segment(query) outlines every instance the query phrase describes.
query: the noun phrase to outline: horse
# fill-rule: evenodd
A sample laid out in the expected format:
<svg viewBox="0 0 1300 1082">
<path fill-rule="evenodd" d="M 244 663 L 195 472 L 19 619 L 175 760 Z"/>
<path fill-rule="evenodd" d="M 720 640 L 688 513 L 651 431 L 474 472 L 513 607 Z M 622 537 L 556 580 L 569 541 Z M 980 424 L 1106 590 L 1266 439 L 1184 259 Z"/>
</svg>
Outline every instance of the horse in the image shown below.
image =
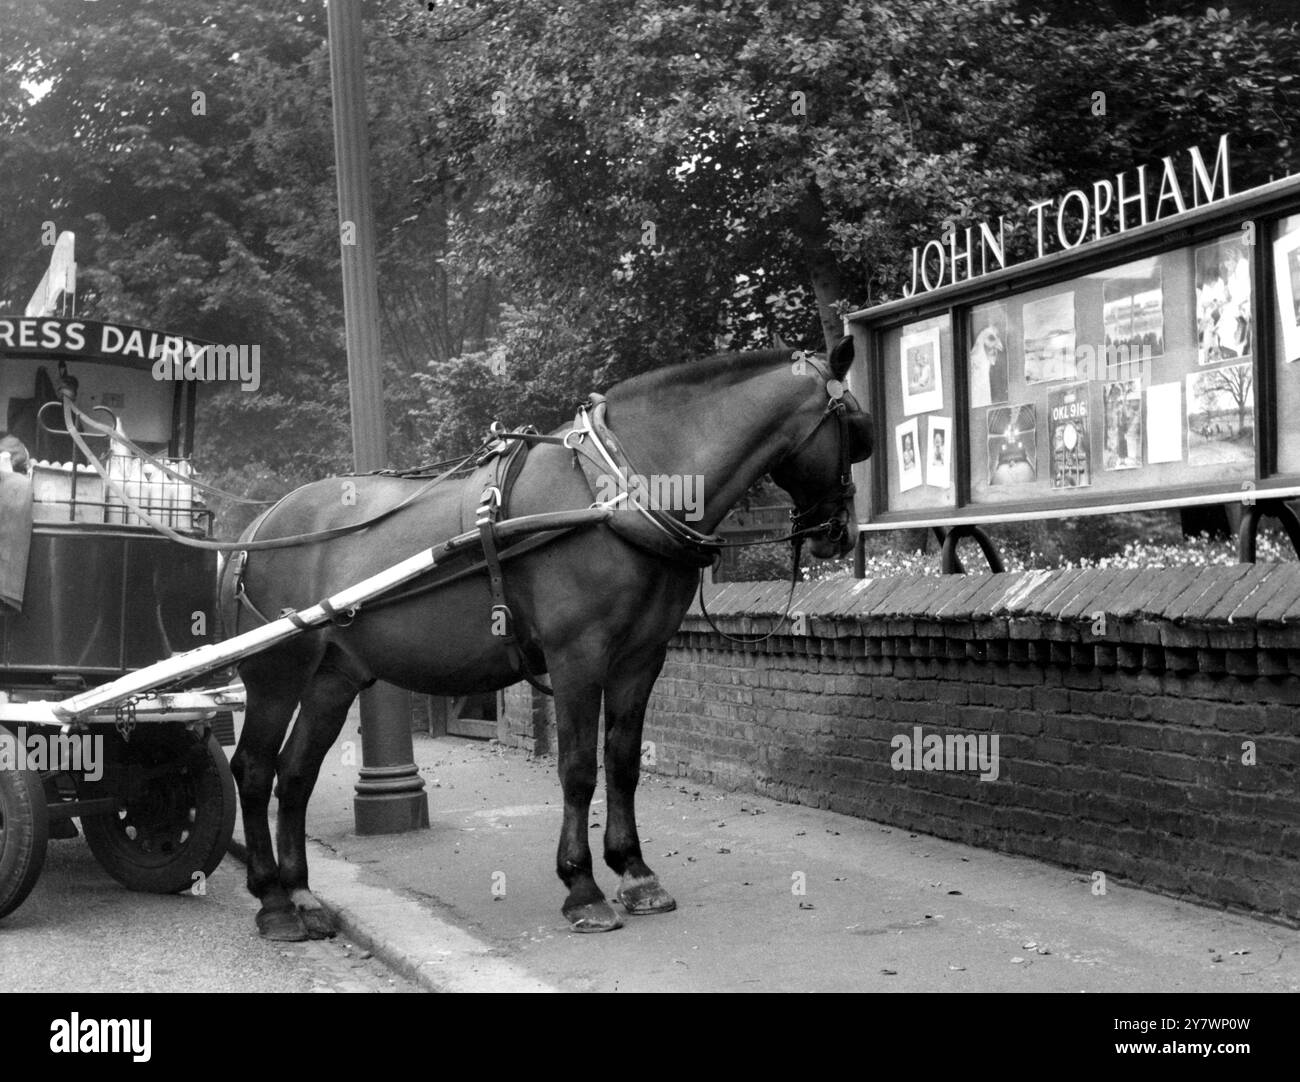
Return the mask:
<svg viewBox="0 0 1300 1082">
<path fill-rule="evenodd" d="M 645 523 L 646 513 L 620 504 L 608 522 L 567 532 L 497 566 L 512 621 L 510 637 L 494 626 L 494 577 L 482 568 L 431 590 L 409 592 L 304 633 L 238 664 L 247 695 L 246 718 L 232 763 L 245 827 L 248 889 L 261 903 L 256 926 L 267 939 L 292 941 L 333 935 L 333 922 L 309 887 L 305 840 L 306 811 L 320 768 L 360 690 L 379 679 L 423 694 L 454 695 L 488 692 L 547 673 L 553 687 L 563 811 L 555 869 L 567 891 L 561 912 L 575 932 L 619 929 L 624 921 L 596 882 L 588 840 L 590 803 L 596 786 L 599 719 L 604 702 L 607 798 L 603 860 L 619 879 L 615 897 L 628 916 L 666 913 L 677 905 L 642 855 L 634 808 L 646 707 L 668 647 L 691 602 L 701 567 L 717 550 L 687 560 Z M 852 550 L 856 533 L 849 462 L 866 460 L 873 447 L 872 421 L 843 386 L 855 349 L 847 337 L 825 359 L 787 349 L 726 354 L 649 372 L 616 385 L 603 396 L 605 432 L 639 477 L 696 478 L 703 497 L 695 536 L 707 538 L 758 479 L 768 474 L 793 499 L 795 531 L 805 534 L 813 557 L 834 558 Z M 296 489 L 244 531 L 243 543 L 325 532 L 324 540 L 248 552 L 241 568 L 227 562 L 220 585 L 226 627 L 245 609 L 278 614 L 322 597 L 463 530 L 464 514 L 482 495 L 454 477 L 417 491 L 419 481 L 381 473 L 318 481 Z M 509 490 L 510 516 L 591 507 L 595 485 L 580 461 L 576 422 L 529 446 Z M 274 852 L 267 808 L 277 779 L 278 827 Z M 380 514 L 362 530 L 342 532 L 370 512 Z"/>
</svg>

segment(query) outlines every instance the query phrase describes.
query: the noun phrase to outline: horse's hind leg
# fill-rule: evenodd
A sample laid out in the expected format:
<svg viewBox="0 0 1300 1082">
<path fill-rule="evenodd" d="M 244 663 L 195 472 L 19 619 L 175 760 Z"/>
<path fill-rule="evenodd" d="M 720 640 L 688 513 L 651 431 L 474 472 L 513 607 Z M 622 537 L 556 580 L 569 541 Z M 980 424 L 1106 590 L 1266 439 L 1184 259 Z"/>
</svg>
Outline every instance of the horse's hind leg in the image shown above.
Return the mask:
<svg viewBox="0 0 1300 1082">
<path fill-rule="evenodd" d="M 292 941 L 307 939 L 307 934 L 286 893 L 282 889 L 268 821 L 268 807 L 276 772 L 276 759 L 312 662 L 279 651 L 245 661 L 239 668 L 247 693 L 245 723 L 231 766 L 238 784 L 247 852 L 247 884 L 249 892 L 263 904 L 257 916 L 257 928 L 265 938 Z"/>
<path fill-rule="evenodd" d="M 590 804 L 595 789 L 597 772 L 597 749 L 601 692 L 599 684 L 577 678 L 567 678 L 553 666 L 551 670 L 555 687 L 559 769 L 564 801 L 563 822 L 557 855 L 557 873 L 570 892 L 561 910 L 575 932 L 611 931 L 622 926 L 622 921 L 595 881 L 588 838 Z"/>
<path fill-rule="evenodd" d="M 620 666 L 618 677 L 608 682 L 605 689 L 605 767 L 608 805 L 604 844 L 606 864 L 621 877 L 616 897 L 631 916 L 674 911 L 676 903 L 643 859 L 636 824 L 634 800 L 639 777 L 643 723 L 650 692 L 663 664 L 664 652 L 660 651 L 649 663 L 634 671 Z"/>
<path fill-rule="evenodd" d="M 280 755 L 277 769 L 279 884 L 288 897 L 307 933 L 312 939 L 329 938 L 335 934 L 333 920 L 309 888 L 305 828 L 307 806 L 325 757 L 339 735 L 352 703 L 365 682 L 334 666 L 328 656 L 311 678 L 303 694 L 298 717 L 288 741 Z"/>
</svg>

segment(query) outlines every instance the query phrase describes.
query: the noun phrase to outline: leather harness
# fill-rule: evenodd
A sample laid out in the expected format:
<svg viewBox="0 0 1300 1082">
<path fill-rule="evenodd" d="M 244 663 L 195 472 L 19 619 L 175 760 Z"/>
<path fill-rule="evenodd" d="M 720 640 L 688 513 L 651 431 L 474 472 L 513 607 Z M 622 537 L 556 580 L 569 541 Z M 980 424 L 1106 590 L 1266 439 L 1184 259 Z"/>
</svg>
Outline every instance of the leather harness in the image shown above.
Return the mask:
<svg viewBox="0 0 1300 1082">
<path fill-rule="evenodd" d="M 606 524 L 628 543 L 661 558 L 695 568 L 713 565 L 726 543 L 716 534 L 702 534 L 668 513 L 628 498 L 628 479 L 636 474 L 618 439 L 606 424 L 606 398 L 594 392 L 579 408 L 571 429 L 558 436 L 541 434 L 531 427 L 509 433 L 499 423 L 491 427 L 492 440 L 476 455 L 462 461 L 461 468 L 446 471 L 391 510 L 405 507 L 432 485 L 470 466 L 461 507 L 462 526 L 477 528 L 482 557 L 405 590 L 376 599 L 369 606 L 392 603 L 426 592 L 486 569 L 491 600 L 492 631 L 501 638 L 512 665 L 533 686 L 547 694 L 554 694 L 533 672 L 516 632 L 515 618 L 506 595 L 503 561 L 566 535 L 571 529 L 551 530 L 500 548 L 496 525 L 509 513 L 511 492 L 533 443 L 559 444 L 570 450 L 595 496 L 606 479 L 617 480 L 619 494 L 606 504 L 623 503 Z M 828 417 L 835 417 L 839 428 L 840 471 L 836 484 L 791 515 L 796 569 L 799 545 L 805 535 L 823 530 L 834 540 L 847 525 L 846 519 L 834 519 L 814 527 L 803 524 L 830 500 L 847 500 L 854 494 L 847 402 L 853 398 L 817 357 L 795 354 L 791 360 L 813 366 L 825 382 L 829 402 L 820 417 L 773 469 L 777 469 L 810 442 Z M 248 550 L 275 544 L 253 540 L 268 512 L 258 518 L 231 563 L 235 598 L 261 621 L 270 622 L 246 594 L 244 582 Z M 370 525 L 391 512 L 351 527 L 339 527 L 290 539 L 297 544 L 326 539 Z M 336 614 L 334 623 L 346 627 L 356 615 L 355 609 Z M 293 619 L 293 609 L 279 614 Z"/>
</svg>

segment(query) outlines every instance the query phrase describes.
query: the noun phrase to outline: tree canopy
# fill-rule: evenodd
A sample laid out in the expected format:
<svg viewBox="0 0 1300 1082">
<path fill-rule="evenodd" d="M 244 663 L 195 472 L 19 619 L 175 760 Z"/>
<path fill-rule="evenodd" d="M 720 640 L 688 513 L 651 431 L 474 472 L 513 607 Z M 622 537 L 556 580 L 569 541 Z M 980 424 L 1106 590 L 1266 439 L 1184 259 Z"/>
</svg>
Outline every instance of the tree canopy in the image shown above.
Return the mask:
<svg viewBox="0 0 1300 1082">
<path fill-rule="evenodd" d="M 767 345 L 776 334 L 794 346 L 820 347 L 840 334 L 840 313 L 899 295 L 910 249 L 949 223 L 968 226 L 1039 198 L 1230 133 L 1237 190 L 1295 169 L 1300 37 L 1284 6 L 1261 0 L 1229 10 L 1182 3 L 1036 5 L 1018 0 L 694 0 L 378 0 L 367 5 L 368 87 L 391 453 L 396 462 L 448 454 L 477 442 L 488 420 L 559 424 L 579 396 L 637 372 L 722 349 Z M 0 308 L 20 308 L 44 268 L 43 223 L 78 232 L 82 313 L 179 329 L 211 341 L 260 343 L 265 371 L 257 394 L 225 388 L 206 396 L 202 464 L 214 479 L 265 496 L 349 462 L 327 46 L 322 5 L 304 0 L 213 0 L 200 9 L 159 0 L 0 0 Z"/>
</svg>

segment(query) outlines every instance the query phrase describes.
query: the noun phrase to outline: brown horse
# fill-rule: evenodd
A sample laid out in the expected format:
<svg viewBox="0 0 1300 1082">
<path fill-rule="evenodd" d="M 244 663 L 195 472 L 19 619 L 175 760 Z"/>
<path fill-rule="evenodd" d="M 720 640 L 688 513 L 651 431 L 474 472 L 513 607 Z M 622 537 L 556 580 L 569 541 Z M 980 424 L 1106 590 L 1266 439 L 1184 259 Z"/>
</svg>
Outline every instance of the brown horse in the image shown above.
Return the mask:
<svg viewBox="0 0 1300 1082">
<path fill-rule="evenodd" d="M 482 570 L 435 589 L 362 608 L 353 621 L 313 630 L 239 664 L 247 695 L 247 717 L 232 766 L 239 785 L 248 852 L 248 888 L 262 903 L 257 927 L 268 938 L 293 940 L 332 934 L 329 918 L 309 890 L 305 843 L 305 811 L 321 765 L 360 689 L 378 678 L 418 692 L 455 695 L 500 689 L 531 673 L 548 672 L 554 688 L 563 814 L 556 870 L 569 891 L 562 911 L 576 931 L 613 930 L 623 922 L 596 882 L 588 839 L 588 811 L 596 783 L 599 716 L 603 699 L 608 807 L 604 859 L 620 880 L 616 897 L 628 915 L 666 912 L 676 905 L 641 855 L 634 810 L 644 714 L 669 643 L 690 605 L 700 566 L 607 524 L 574 531 L 504 562 L 504 584 L 520 649 L 508 648 L 494 622 L 488 575 Z M 847 465 L 871 454 L 871 421 L 841 386 L 854 355 L 848 338 L 823 362 L 786 350 L 720 356 L 643 375 L 612 388 L 605 401 L 605 422 L 640 477 L 678 479 L 660 491 L 684 491 L 693 479 L 704 497 L 690 526 L 709 534 L 756 481 L 768 473 L 792 497 L 814 557 L 829 558 L 850 551 L 856 535 Z M 480 496 L 455 479 L 438 484 L 397 512 L 356 533 L 299 546 L 250 552 L 241 583 L 245 595 L 261 612 L 273 614 L 314 601 L 465 529 L 465 511 Z M 315 482 L 293 492 L 244 534 L 261 541 L 353 524 L 408 499 L 422 482 L 380 474 Z M 533 446 L 513 483 L 509 516 L 589 507 L 596 487 L 572 445 Z M 278 776 L 277 861 L 268 824 L 268 803 Z M 222 584 L 226 626 L 237 607 L 229 573 Z M 629 508 L 621 521 L 648 518 Z"/>
</svg>

